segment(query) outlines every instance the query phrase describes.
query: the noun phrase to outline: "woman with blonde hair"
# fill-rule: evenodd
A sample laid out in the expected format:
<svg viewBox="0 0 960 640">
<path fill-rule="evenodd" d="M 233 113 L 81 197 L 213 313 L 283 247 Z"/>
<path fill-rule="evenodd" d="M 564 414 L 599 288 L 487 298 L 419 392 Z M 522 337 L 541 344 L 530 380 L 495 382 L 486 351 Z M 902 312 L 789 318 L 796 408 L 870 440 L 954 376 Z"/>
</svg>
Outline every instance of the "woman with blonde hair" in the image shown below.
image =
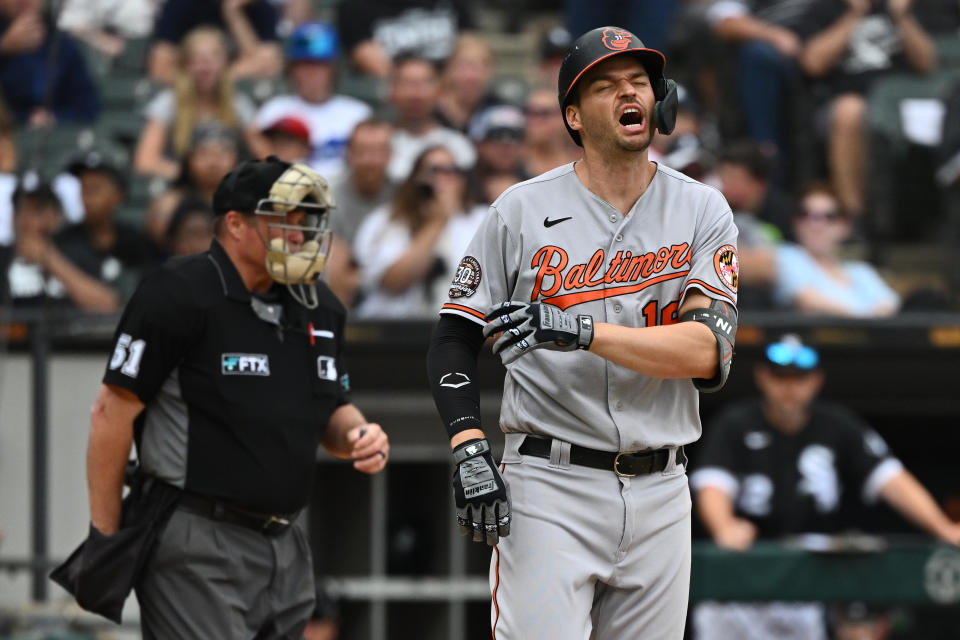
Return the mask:
<svg viewBox="0 0 960 640">
<path fill-rule="evenodd" d="M 228 45 L 224 32 L 212 27 L 200 27 L 193 30 L 185 37 L 180 50 L 180 66 L 173 88 L 161 91 L 145 108 L 147 122 L 140 136 L 134 158 L 134 170 L 140 173 L 160 176 L 172 180 L 178 177 L 181 169 L 181 160 L 189 150 L 191 135 L 198 123 L 213 120 L 242 132 L 246 143 L 257 156 L 262 151 L 263 142 L 252 124 L 256 109 L 249 97 L 235 92 L 228 70 Z"/>
</svg>

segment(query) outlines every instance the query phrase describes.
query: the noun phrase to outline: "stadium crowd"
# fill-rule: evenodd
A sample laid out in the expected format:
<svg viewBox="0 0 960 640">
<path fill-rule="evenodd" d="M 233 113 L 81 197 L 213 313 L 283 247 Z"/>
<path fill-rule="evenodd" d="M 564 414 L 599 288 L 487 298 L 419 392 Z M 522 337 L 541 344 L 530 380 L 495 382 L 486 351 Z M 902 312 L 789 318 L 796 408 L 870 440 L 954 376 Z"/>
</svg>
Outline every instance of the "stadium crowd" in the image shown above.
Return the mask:
<svg viewBox="0 0 960 640">
<path fill-rule="evenodd" d="M 213 238 L 212 195 L 221 178 L 244 158 L 273 156 L 310 165 L 329 181 L 337 206 L 332 213 L 333 245 L 324 277 L 355 319 L 434 319 L 458 261 L 491 203 L 511 185 L 578 158 L 557 105 L 556 77 L 561 56 L 575 36 L 601 24 L 620 23 L 668 55 L 667 74 L 681 83 L 678 123 L 672 135 L 655 137 L 650 158 L 718 188 L 729 202 L 739 231 L 741 312 L 781 309 L 834 316 L 883 317 L 908 309 L 956 309 L 959 271 L 948 255 L 960 245 L 960 154 L 960 64 L 960 3 L 954 0 L 661 0 L 622 3 L 570 0 L 563 11 L 545 0 L 525 2 L 520 15 L 504 0 L 483 9 L 508 16 L 496 33 L 478 3 L 461 0 L 354 0 L 338 2 L 302 0 L 0 0 L 0 307 L 118 312 L 141 277 L 169 257 L 205 251 Z M 895 260 L 905 241 L 943 252 L 911 271 Z M 530 65 L 497 59 L 506 34 L 531 44 L 521 55 Z M 749 546 L 758 529 L 727 517 L 749 541 L 725 546 Z"/>
<path fill-rule="evenodd" d="M 538 64 L 512 68 L 497 58 L 495 32 L 481 24 L 476 3 L 438 1 L 313 3 L 308 0 L 128 1 L 118 11 L 111 1 L 0 0 L 0 288 L 15 308 L 48 305 L 109 312 L 118 309 L 142 274 L 173 254 L 200 250 L 211 239 L 209 203 L 218 180 L 241 159 L 271 155 L 306 162 L 329 180 L 339 206 L 331 216 L 336 238 L 326 278 L 355 318 L 432 318 L 457 259 L 490 203 L 510 185 L 579 157 L 579 150 L 566 135 L 555 98 L 556 68 L 572 35 L 617 20 L 668 53 L 668 72 L 682 83 L 679 122 L 672 136 L 656 136 L 650 157 L 722 190 L 740 227 L 742 309 L 792 309 L 810 313 L 876 318 L 905 309 L 944 309 L 955 303 L 951 269 L 935 260 L 918 272 L 900 267 L 894 249 L 907 239 L 948 251 L 957 244 L 956 178 L 951 172 L 950 100 L 944 101 L 956 76 L 960 5 L 951 0 L 733 0 L 625 3 L 569 2 L 565 13 L 533 2 L 523 5 L 534 19 L 525 56 Z"/>
</svg>

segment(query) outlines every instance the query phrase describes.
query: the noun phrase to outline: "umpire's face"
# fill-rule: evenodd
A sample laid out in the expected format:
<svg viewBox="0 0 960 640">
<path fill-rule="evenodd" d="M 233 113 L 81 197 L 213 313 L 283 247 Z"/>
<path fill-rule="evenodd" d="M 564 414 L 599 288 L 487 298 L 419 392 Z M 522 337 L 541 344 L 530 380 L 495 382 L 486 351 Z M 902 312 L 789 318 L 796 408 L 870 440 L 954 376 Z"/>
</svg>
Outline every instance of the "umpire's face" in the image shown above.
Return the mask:
<svg viewBox="0 0 960 640">
<path fill-rule="evenodd" d="M 300 250 L 304 242 L 304 231 L 296 226 L 303 222 L 304 214 L 303 210 L 295 210 L 287 214 L 284 225 L 269 221 L 265 217 L 254 214 L 244 214 L 234 211 L 228 212 L 225 220 L 227 231 L 236 241 L 239 257 L 245 264 L 258 270 L 262 269 L 266 274 L 266 254 L 271 241 L 277 238 L 283 238 L 287 251 L 293 253 Z"/>
</svg>

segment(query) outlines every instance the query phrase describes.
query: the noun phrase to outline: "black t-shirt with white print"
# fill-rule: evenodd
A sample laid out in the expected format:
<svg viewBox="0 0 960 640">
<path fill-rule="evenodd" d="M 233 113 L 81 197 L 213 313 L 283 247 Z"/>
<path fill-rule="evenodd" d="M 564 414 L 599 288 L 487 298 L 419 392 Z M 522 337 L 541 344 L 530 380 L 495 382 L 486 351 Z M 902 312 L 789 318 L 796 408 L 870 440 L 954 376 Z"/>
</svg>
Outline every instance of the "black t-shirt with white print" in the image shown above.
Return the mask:
<svg viewBox="0 0 960 640">
<path fill-rule="evenodd" d="M 838 406 L 819 402 L 812 404 L 809 423 L 799 433 L 787 435 L 771 425 L 764 416 L 759 400 L 737 403 L 721 414 L 705 431 L 705 440 L 696 457 L 690 485 L 696 490 L 709 486 L 719 488 L 732 497 L 737 515 L 757 524 L 760 537 L 776 537 L 808 532 L 834 533 L 850 527 L 856 501 L 872 502 L 887 480 L 903 468 L 890 453 L 884 440 L 852 413 Z"/>
</svg>

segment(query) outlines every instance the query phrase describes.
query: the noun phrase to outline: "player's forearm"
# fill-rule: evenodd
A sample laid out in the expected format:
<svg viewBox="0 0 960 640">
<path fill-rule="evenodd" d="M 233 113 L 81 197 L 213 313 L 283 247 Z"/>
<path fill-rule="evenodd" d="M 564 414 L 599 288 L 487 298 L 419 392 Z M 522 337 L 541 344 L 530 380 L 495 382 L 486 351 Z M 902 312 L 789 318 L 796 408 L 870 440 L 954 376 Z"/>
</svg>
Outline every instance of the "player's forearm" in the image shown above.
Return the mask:
<svg viewBox="0 0 960 640">
<path fill-rule="evenodd" d="M 645 375 L 662 378 L 695 378 L 710 379 L 716 375 L 719 358 L 716 339 L 706 326 L 697 322 L 683 322 L 671 325 L 637 328 L 597 322 L 594 326 L 594 338 L 589 351 L 605 359 Z"/>
<path fill-rule="evenodd" d="M 125 470 L 131 448 L 133 436 L 132 421 L 122 414 L 112 410 L 110 404 L 103 401 L 103 391 L 96 401 L 91 413 L 91 428 L 89 436 L 87 454 L 87 477 L 90 511 L 90 522 L 101 532 L 108 536 L 117 531 L 120 525 L 122 492 Z"/>
<path fill-rule="evenodd" d="M 904 517 L 919 527 L 939 538 L 946 538 L 951 527 L 951 522 L 930 494 L 910 472 L 904 470 L 891 478 L 883 487 L 880 492 L 881 497 L 893 508 Z"/>
</svg>

